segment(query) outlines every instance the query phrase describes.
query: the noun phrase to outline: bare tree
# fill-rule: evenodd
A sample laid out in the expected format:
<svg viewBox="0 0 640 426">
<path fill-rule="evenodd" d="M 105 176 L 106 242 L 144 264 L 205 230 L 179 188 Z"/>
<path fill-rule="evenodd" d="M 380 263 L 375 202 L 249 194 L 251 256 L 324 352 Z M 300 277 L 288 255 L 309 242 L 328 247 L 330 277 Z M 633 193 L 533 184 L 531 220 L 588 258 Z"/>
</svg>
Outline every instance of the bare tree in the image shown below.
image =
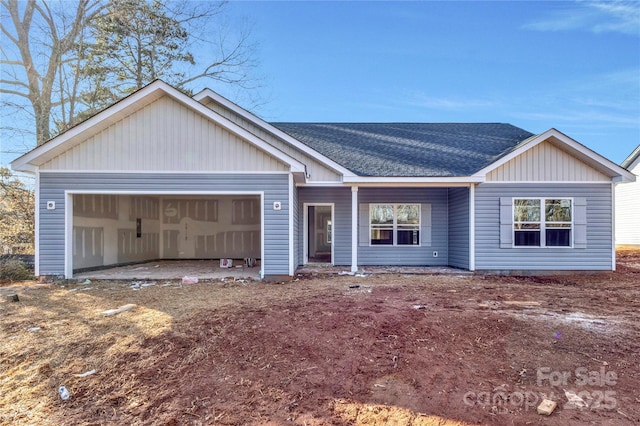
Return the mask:
<svg viewBox="0 0 640 426">
<path fill-rule="evenodd" d="M 99 0 L 79 0 L 72 14 L 67 14 L 66 9 L 69 3 L 63 2 L 61 10 L 52 10 L 46 2 L 9 0 L 1 0 L 0 3 L 10 18 L 11 28 L 2 20 L 0 28 L 4 36 L 11 44 L 14 49 L 10 49 L 2 42 L 2 58 L 0 62 L 3 66 L 0 92 L 26 99 L 32 107 L 34 116 L 36 142 L 39 146 L 51 137 L 51 110 L 66 100 L 53 95 L 57 77 L 66 57 L 75 48 L 78 37 L 103 6 Z M 44 56 L 45 60 L 39 60 L 40 55 Z"/>
<path fill-rule="evenodd" d="M 231 30 L 223 21 L 225 2 L 192 2 L 185 0 L 82 0 L 49 3 L 45 0 L 0 0 L 2 11 L 1 33 L 8 42 L 2 42 L 0 92 L 12 98 L 3 100 L 3 106 L 21 114 L 30 106 L 37 146 L 44 143 L 54 134 L 65 130 L 121 98 L 160 77 L 187 92 L 189 84 L 202 79 L 209 79 L 247 89 L 256 87 L 248 72 L 255 67 L 253 51 L 248 30 L 235 27 Z"/>
</svg>

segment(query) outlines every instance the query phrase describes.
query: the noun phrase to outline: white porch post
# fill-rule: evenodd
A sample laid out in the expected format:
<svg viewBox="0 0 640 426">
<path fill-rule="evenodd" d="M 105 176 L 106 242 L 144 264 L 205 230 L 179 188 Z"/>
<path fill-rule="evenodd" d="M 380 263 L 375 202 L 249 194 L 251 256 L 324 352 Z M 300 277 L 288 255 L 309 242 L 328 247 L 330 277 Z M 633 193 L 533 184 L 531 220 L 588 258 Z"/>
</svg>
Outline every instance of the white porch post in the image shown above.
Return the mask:
<svg viewBox="0 0 640 426">
<path fill-rule="evenodd" d="M 352 230 L 351 228 L 352 236 L 351 242 L 352 244 L 352 249 L 351 272 L 356 272 L 358 269 L 358 255 L 357 251 L 358 247 L 358 186 L 351 186 L 352 196 L 352 207 L 351 211 L 352 215 Z"/>
<path fill-rule="evenodd" d="M 469 271 L 475 271 L 475 184 L 471 184 L 469 188 Z"/>
</svg>

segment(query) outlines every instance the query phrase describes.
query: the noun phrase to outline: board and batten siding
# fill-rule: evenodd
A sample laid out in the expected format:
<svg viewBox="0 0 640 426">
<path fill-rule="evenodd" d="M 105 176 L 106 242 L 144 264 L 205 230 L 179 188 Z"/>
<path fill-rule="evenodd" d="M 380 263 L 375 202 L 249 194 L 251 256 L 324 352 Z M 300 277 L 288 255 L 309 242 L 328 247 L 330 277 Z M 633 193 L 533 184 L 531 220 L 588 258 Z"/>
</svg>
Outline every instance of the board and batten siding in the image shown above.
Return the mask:
<svg viewBox="0 0 640 426">
<path fill-rule="evenodd" d="M 264 275 L 289 275 L 289 175 L 285 173 L 281 174 L 209 174 L 183 173 L 54 173 L 40 172 L 39 221 L 39 274 L 44 275 L 63 275 L 65 271 L 65 191 L 78 191 L 87 192 L 96 191 L 150 193 L 177 193 L 186 194 L 200 192 L 222 193 L 245 192 L 263 192 L 264 236 L 263 271 Z M 47 201 L 56 201 L 56 210 L 47 210 Z M 281 211 L 273 210 L 273 204 L 277 201 L 281 203 Z"/>
<path fill-rule="evenodd" d="M 526 151 L 520 155 L 488 173 L 486 177 L 487 181 L 506 181 L 510 182 L 517 181 L 528 182 L 547 181 L 571 181 L 575 182 L 592 181 L 611 182 L 611 178 L 603 174 L 552 144 L 551 142 L 545 141 Z"/>
<path fill-rule="evenodd" d="M 612 188 L 610 183 L 572 184 L 553 183 L 545 184 L 529 184 L 525 183 L 501 184 L 484 183 L 477 186 L 475 192 L 475 270 L 611 270 L 613 266 L 612 253 Z M 586 199 L 586 248 L 551 247 L 517 247 L 500 248 L 500 199 L 505 197 L 526 198 L 563 198 Z"/>
<path fill-rule="evenodd" d="M 448 261 L 448 265 L 460 268 L 469 269 L 469 192 L 469 188 L 449 188 L 448 193 L 449 221 L 448 236 L 449 254 Z"/>
<path fill-rule="evenodd" d="M 260 138 L 292 157 L 305 164 L 309 175 L 309 182 L 339 182 L 341 179 L 341 175 L 323 165 L 317 160 L 302 152 L 258 126 L 222 105 L 209 99 L 202 104 L 238 125 L 248 130 Z"/>
<path fill-rule="evenodd" d="M 304 229 L 304 221 L 302 220 L 304 213 L 303 207 L 305 203 L 311 204 L 316 203 L 334 203 L 333 245 L 333 265 L 346 266 L 351 264 L 351 191 L 350 187 L 298 187 L 298 205 L 300 218 L 298 224 L 298 256 L 299 262 L 298 266 L 304 262 L 304 233 L 308 231 Z"/>
<path fill-rule="evenodd" d="M 358 191 L 358 201 L 360 205 L 367 204 L 422 204 L 421 244 L 429 237 L 425 233 L 426 227 L 430 227 L 430 242 L 416 246 L 386 246 L 382 245 L 374 246 L 360 242 L 358 249 L 358 265 L 433 266 L 448 266 L 449 247 L 448 242 L 448 188 L 372 188 L 360 187 Z M 369 228 L 369 223 L 359 223 L 360 230 L 364 227 Z M 430 222 L 425 224 L 425 215 L 430 215 Z M 438 257 L 433 256 L 434 251 L 438 251 Z M 365 215 L 368 219 L 368 209 Z M 362 222 L 362 214 L 360 214 L 360 221 Z M 430 208 L 425 208 L 427 203 Z"/>
<path fill-rule="evenodd" d="M 289 171 L 288 166 L 253 145 L 216 124 L 201 114 L 164 95 L 140 110 L 117 121 L 97 134 L 41 165 L 40 170 L 135 171 L 214 171 L 246 172 Z"/>
<path fill-rule="evenodd" d="M 616 244 L 623 245 L 640 245 L 640 158 L 634 168 L 633 165 L 629 170 L 637 176 L 635 182 L 620 183 L 616 185 Z"/>
</svg>

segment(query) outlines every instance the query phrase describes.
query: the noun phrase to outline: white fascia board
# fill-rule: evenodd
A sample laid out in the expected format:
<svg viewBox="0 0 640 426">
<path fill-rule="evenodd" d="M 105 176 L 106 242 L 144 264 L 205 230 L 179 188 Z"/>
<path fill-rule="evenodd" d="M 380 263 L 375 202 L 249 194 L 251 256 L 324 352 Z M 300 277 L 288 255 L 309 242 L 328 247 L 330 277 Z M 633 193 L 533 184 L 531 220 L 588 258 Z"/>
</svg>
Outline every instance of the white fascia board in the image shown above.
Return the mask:
<svg viewBox="0 0 640 426">
<path fill-rule="evenodd" d="M 617 178 L 623 181 L 633 181 L 633 174 L 621 167 L 554 128 L 552 128 L 542 133 L 533 136 L 523 142 L 519 148 L 486 167 L 477 172 L 471 176 L 478 177 L 485 177 L 487 173 L 491 172 L 504 164 L 521 155 L 526 151 L 551 138 L 560 142 L 572 151 L 574 156 L 601 171 L 605 170 L 613 179 Z"/>
<path fill-rule="evenodd" d="M 251 143 L 261 150 L 271 155 L 289 165 L 292 172 L 301 172 L 306 173 L 306 165 L 264 141 L 252 133 L 223 117 L 176 89 L 161 80 L 157 80 L 94 116 L 57 137 L 13 161 L 11 166 L 17 170 L 21 170 L 39 165 L 32 162 L 37 158 L 57 148 L 85 132 L 89 131 L 95 126 L 105 123 L 111 123 L 113 118 L 117 118 L 124 111 L 129 108 L 135 108 L 135 104 L 148 97 L 154 100 L 166 95 L 203 115 L 232 133 Z"/>
<path fill-rule="evenodd" d="M 310 156 L 328 167 L 345 176 L 356 176 L 355 174 L 341 165 L 306 145 L 267 122 L 220 95 L 210 89 L 204 89 L 192 98 L 200 103 L 207 98 L 209 98 L 225 107 L 268 132 L 288 143 L 300 151 Z"/>
<path fill-rule="evenodd" d="M 345 176 L 343 180 L 344 184 L 357 184 L 360 186 L 372 185 L 381 186 L 428 186 L 432 185 L 439 186 L 467 186 L 476 183 L 482 183 L 486 180 L 484 176 L 478 177 L 360 177 L 362 176 L 349 177 Z"/>
</svg>

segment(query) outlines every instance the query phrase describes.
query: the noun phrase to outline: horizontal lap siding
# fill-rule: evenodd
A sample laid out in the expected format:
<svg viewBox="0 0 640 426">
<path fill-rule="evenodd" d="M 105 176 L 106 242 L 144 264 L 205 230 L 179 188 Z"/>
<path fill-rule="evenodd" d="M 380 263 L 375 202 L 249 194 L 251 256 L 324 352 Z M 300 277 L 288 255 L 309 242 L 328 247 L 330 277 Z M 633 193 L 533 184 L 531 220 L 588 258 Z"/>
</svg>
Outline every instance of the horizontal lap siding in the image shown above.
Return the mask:
<svg viewBox="0 0 640 426">
<path fill-rule="evenodd" d="M 40 177 L 40 214 L 39 223 L 40 275 L 59 275 L 64 273 L 64 210 L 65 205 L 64 194 L 65 190 L 80 191 L 105 191 L 168 192 L 181 191 L 187 193 L 200 191 L 221 192 L 264 191 L 264 252 L 265 275 L 288 275 L 289 271 L 288 180 L 288 174 L 219 174 L 221 175 L 144 173 L 126 174 L 76 173 L 43 173 Z M 46 210 L 46 201 L 56 201 L 56 210 Z M 282 203 L 281 211 L 274 211 L 273 204 L 276 200 Z"/>
<path fill-rule="evenodd" d="M 456 267 L 469 269 L 469 188 L 451 188 L 448 193 L 449 211 L 449 228 L 448 232 L 449 246 L 449 265 Z"/>
<path fill-rule="evenodd" d="M 393 204 L 410 203 L 431 204 L 432 242 L 430 246 L 358 246 L 358 265 L 385 265 L 408 266 L 443 266 L 448 264 L 448 225 L 447 188 L 364 188 L 360 187 L 358 193 L 358 203 Z M 433 251 L 438 251 L 438 257 L 433 257 Z"/>
<path fill-rule="evenodd" d="M 334 265 L 351 265 L 351 189 L 343 187 L 331 187 L 327 188 L 313 187 L 300 187 L 298 191 L 299 222 L 298 225 L 298 253 L 299 265 L 303 262 L 304 238 L 304 222 L 302 219 L 304 214 L 303 203 L 334 203 L 333 245 L 334 257 L 333 261 Z"/>
<path fill-rule="evenodd" d="M 486 183 L 478 185 L 475 194 L 476 269 L 484 270 L 612 270 L 612 197 L 610 184 L 496 184 Z M 560 248 L 500 248 L 500 197 L 585 197 L 587 201 L 587 249 Z"/>
</svg>

